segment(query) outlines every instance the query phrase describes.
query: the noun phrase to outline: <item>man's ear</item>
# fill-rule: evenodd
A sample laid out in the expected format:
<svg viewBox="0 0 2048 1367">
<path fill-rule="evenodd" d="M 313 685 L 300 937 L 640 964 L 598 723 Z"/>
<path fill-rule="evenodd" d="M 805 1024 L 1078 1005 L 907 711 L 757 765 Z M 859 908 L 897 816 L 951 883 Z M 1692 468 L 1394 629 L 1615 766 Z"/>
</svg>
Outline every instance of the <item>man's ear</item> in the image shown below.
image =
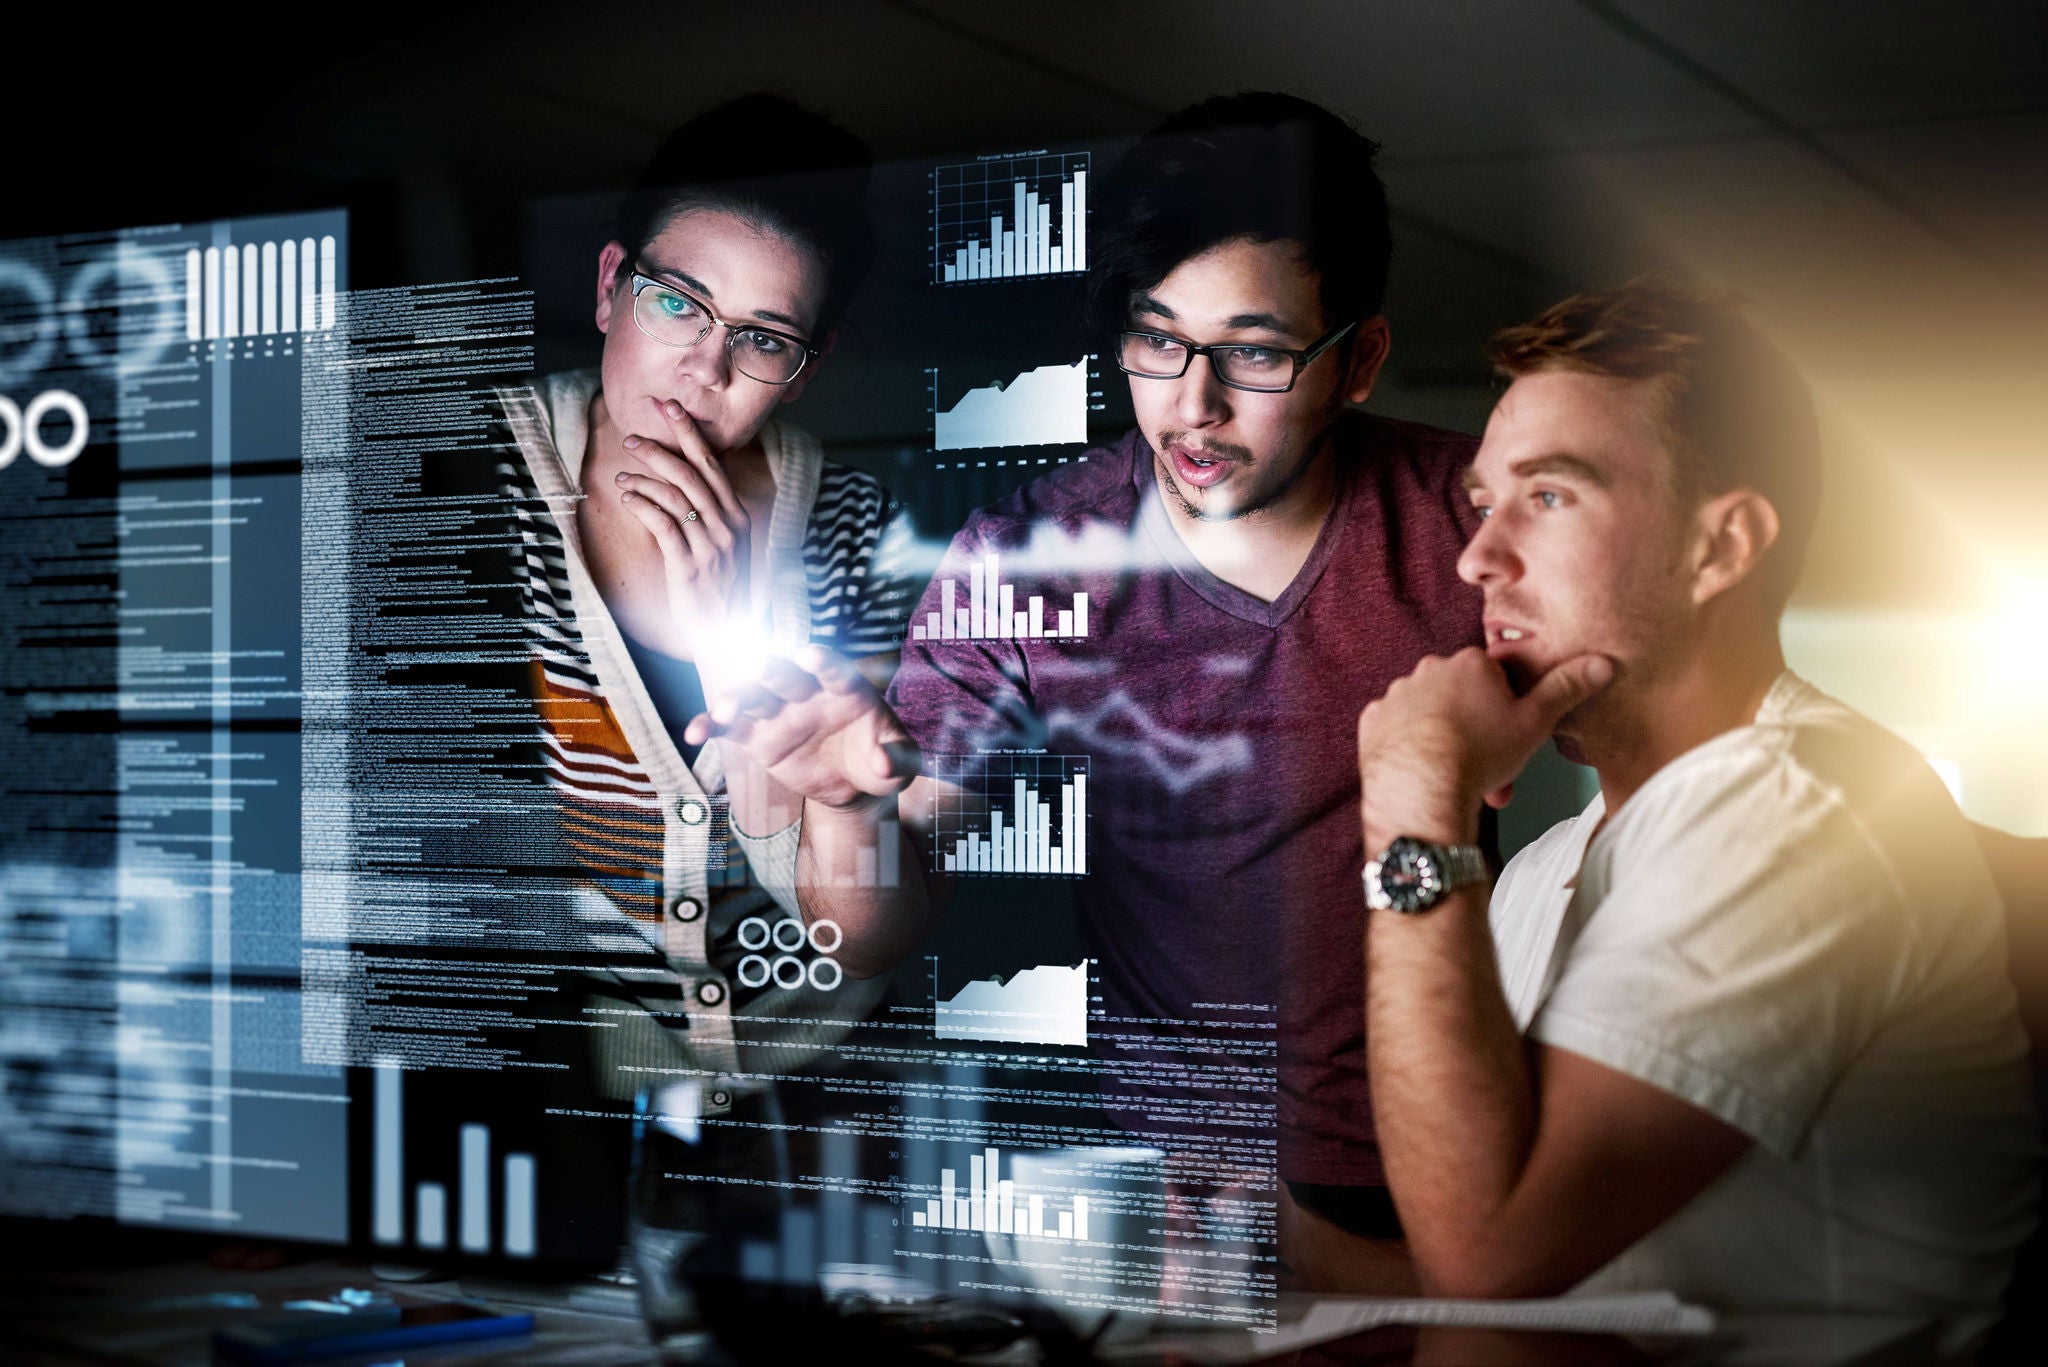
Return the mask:
<svg viewBox="0 0 2048 1367">
<path fill-rule="evenodd" d="M 1762 560 L 1779 536 L 1780 524 L 1775 507 L 1762 495 L 1751 489 L 1737 489 L 1705 501 L 1696 514 L 1697 552 L 1693 576 L 1693 602 L 1702 605 L 1755 575 Z"/>
<path fill-rule="evenodd" d="M 1362 403 L 1369 397 L 1390 351 L 1390 331 L 1384 315 L 1376 315 L 1361 322 L 1349 342 L 1348 351 L 1349 363 L 1344 382 L 1345 401 L 1354 404 Z"/>
<path fill-rule="evenodd" d="M 599 331 L 608 333 L 614 309 L 618 287 L 622 281 L 627 255 L 623 244 L 615 240 L 607 243 L 600 253 L 598 274 L 595 319 Z"/>
<path fill-rule="evenodd" d="M 818 354 L 810 359 L 796 378 L 782 388 L 782 392 L 778 397 L 778 405 L 794 402 L 814 379 L 836 347 L 838 330 L 834 328 L 827 331 L 819 345 Z"/>
</svg>

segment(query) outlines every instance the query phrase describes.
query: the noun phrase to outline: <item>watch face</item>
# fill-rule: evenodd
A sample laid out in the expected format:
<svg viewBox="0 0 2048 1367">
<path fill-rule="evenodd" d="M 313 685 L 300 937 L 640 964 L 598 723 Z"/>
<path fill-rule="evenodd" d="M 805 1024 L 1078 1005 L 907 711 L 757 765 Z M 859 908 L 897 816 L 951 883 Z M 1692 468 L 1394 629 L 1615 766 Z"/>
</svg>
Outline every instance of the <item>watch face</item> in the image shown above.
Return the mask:
<svg viewBox="0 0 2048 1367">
<path fill-rule="evenodd" d="M 1426 844 L 1408 837 L 1400 837 L 1392 842 L 1378 863 L 1378 885 L 1391 909 L 1404 912 L 1424 910 L 1434 905 L 1443 891 L 1442 877 L 1433 853 Z"/>
</svg>

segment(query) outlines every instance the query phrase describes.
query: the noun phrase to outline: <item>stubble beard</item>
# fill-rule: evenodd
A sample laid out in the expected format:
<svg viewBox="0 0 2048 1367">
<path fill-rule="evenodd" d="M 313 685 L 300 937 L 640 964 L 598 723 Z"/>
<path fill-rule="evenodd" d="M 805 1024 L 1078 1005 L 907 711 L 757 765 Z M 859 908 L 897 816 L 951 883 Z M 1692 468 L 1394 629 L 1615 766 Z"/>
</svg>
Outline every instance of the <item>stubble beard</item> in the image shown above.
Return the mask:
<svg viewBox="0 0 2048 1367">
<path fill-rule="evenodd" d="M 1185 516 L 1192 521 L 1217 524 L 1240 520 L 1263 512 L 1288 495 L 1315 465 L 1330 442 L 1330 428 L 1325 428 L 1307 445 L 1308 454 L 1297 460 L 1292 470 L 1271 489 L 1249 502 L 1220 511 L 1206 510 L 1188 497 L 1181 487 L 1172 469 L 1170 458 L 1161 450 L 1154 451 L 1157 480 L 1170 495 Z M 1248 465 L 1251 453 L 1243 448 L 1229 448 L 1233 453 L 1241 451 L 1246 460 L 1233 462 Z"/>
</svg>

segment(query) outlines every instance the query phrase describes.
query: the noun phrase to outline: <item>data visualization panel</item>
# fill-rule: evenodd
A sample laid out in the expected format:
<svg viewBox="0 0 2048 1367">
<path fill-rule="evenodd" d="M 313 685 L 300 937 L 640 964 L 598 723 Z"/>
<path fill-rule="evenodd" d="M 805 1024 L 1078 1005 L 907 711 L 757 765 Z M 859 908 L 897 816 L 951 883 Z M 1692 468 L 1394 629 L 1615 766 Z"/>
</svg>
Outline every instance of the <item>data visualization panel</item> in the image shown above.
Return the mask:
<svg viewBox="0 0 2048 1367">
<path fill-rule="evenodd" d="M 932 173 L 933 255 L 934 282 L 942 285 L 1085 272 L 1087 265 L 1087 202 L 1090 154 L 1038 152 L 984 157 L 972 162 L 938 166 Z"/>
<path fill-rule="evenodd" d="M 1072 965 L 1042 965 L 1018 971 L 1007 980 L 991 979 L 968 982 L 950 996 L 940 997 L 936 993 L 937 967 L 934 963 L 935 997 L 934 1037 L 948 1040 L 1084 1046 L 1088 1043 L 1088 962 Z"/>
<path fill-rule="evenodd" d="M 998 752 L 967 756 L 926 756 L 926 771 L 943 785 L 934 802 L 933 848 L 938 872 L 1081 877 L 1088 872 L 1087 827 L 1089 756 L 1021 752 Z"/>
<path fill-rule="evenodd" d="M 1083 356 L 1072 362 L 1041 365 L 1014 376 L 971 388 L 948 406 L 940 407 L 938 369 L 929 369 L 933 392 L 933 449 L 940 451 L 1085 443 L 1088 438 L 1088 415 L 1091 410 L 1090 358 Z"/>
<path fill-rule="evenodd" d="M 938 611 L 926 613 L 927 620 L 910 628 L 912 640 L 963 640 L 1080 638 L 1089 636 L 1088 593 L 1074 592 L 1070 606 L 1048 605 L 1042 594 L 1018 597 L 1012 584 L 1000 579 L 1001 555 L 991 551 L 970 565 L 969 581 L 964 589 L 955 579 L 940 580 L 941 605 Z"/>
</svg>

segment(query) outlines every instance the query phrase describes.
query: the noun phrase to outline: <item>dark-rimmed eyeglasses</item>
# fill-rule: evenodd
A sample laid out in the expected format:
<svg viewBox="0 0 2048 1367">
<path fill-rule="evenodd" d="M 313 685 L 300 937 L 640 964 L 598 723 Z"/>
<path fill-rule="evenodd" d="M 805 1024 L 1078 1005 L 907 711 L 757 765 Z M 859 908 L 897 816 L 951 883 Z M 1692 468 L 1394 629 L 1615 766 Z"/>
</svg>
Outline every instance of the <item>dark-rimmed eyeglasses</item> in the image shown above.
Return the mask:
<svg viewBox="0 0 2048 1367">
<path fill-rule="evenodd" d="M 1159 333 L 1131 330 L 1119 334 L 1118 365 L 1125 373 L 1144 378 L 1173 379 L 1184 375 L 1196 355 L 1207 356 L 1218 381 L 1226 386 L 1245 391 L 1270 393 L 1290 391 L 1307 365 L 1354 330 L 1356 320 L 1329 333 L 1302 350 L 1243 344 L 1201 345 Z"/>
<path fill-rule="evenodd" d="M 714 326 L 726 329 L 726 348 L 736 370 L 752 379 L 774 385 L 788 385 L 820 351 L 802 338 L 756 325 L 734 324 L 718 319 L 704 302 L 674 285 L 637 271 L 632 274 L 633 316 L 640 331 L 655 341 L 678 349 L 698 345 Z"/>
</svg>

